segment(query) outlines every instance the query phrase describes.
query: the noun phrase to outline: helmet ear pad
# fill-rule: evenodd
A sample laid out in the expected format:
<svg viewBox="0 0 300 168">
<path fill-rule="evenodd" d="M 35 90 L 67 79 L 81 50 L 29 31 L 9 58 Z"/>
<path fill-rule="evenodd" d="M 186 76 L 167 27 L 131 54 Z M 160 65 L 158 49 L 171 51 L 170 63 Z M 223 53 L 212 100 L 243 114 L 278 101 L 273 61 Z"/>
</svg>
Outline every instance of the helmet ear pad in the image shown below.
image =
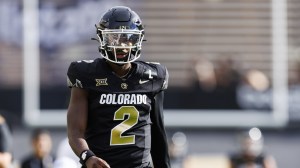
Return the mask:
<svg viewBox="0 0 300 168">
<path fill-rule="evenodd" d="M 103 37 L 101 29 L 101 25 L 99 26 L 98 26 L 95 24 L 96 29 L 96 33 L 99 39 L 99 42 L 102 43 L 103 41 Z M 105 56 L 106 55 L 105 50 L 107 50 L 107 47 L 106 46 L 102 46 L 101 43 L 99 47 L 98 45 L 98 52 L 101 53 L 102 56 Z"/>
<path fill-rule="evenodd" d="M 102 41 L 103 40 L 102 33 L 100 29 L 100 26 L 95 25 L 96 29 L 96 33 L 97 35 L 101 40 Z"/>
</svg>

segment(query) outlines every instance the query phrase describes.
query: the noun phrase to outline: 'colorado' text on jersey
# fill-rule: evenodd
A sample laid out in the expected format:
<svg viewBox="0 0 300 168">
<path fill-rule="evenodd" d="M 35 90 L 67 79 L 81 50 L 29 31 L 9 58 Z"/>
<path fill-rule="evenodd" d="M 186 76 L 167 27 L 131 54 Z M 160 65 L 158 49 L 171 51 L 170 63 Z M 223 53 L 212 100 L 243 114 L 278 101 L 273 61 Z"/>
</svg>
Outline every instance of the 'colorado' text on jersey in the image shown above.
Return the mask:
<svg viewBox="0 0 300 168">
<path fill-rule="evenodd" d="M 116 76 L 108 64 L 101 58 L 91 61 L 84 61 L 72 62 L 68 71 L 68 86 L 81 88 L 88 91 L 88 118 L 85 138 L 91 150 L 99 157 L 107 161 L 112 168 L 129 168 L 140 167 L 144 163 L 148 163 L 150 159 L 151 137 L 151 123 L 150 114 L 154 108 L 155 96 L 163 90 L 167 88 L 168 78 L 168 74 L 166 69 L 163 65 L 142 62 L 138 61 L 132 63 L 133 69 L 127 78 L 123 79 Z"/>
</svg>

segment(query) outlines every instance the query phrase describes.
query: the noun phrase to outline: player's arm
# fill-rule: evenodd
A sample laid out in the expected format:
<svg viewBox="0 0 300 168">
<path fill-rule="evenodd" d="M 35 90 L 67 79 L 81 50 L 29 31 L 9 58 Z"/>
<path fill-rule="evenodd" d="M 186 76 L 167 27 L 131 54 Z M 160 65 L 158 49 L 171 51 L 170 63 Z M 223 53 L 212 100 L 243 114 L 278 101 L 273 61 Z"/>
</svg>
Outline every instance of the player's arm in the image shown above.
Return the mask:
<svg viewBox="0 0 300 168">
<path fill-rule="evenodd" d="M 70 145 L 77 156 L 79 156 L 83 150 L 88 150 L 88 146 L 84 138 L 84 133 L 86 128 L 87 116 L 87 91 L 84 90 L 79 88 L 75 87 L 71 89 L 71 95 L 67 116 L 67 123 L 68 137 Z"/>
<path fill-rule="evenodd" d="M 164 92 L 162 91 L 156 95 L 154 99 L 153 109 L 150 115 L 151 117 L 152 124 L 151 129 L 151 154 L 154 166 L 154 167 L 159 168 L 170 168 L 170 162 L 168 150 L 168 146 L 165 128 L 164 126 L 163 115 L 163 104 Z"/>
<path fill-rule="evenodd" d="M 67 128 L 69 143 L 71 147 L 77 156 L 81 157 L 82 153 L 86 151 L 90 151 L 87 143 L 84 138 L 84 133 L 86 128 L 88 111 L 88 92 L 85 90 L 80 88 L 74 87 L 71 90 L 71 95 L 67 116 Z M 109 168 L 109 165 L 103 160 L 102 159 L 95 156 L 91 156 L 86 160 L 85 164 L 87 168 Z"/>
</svg>

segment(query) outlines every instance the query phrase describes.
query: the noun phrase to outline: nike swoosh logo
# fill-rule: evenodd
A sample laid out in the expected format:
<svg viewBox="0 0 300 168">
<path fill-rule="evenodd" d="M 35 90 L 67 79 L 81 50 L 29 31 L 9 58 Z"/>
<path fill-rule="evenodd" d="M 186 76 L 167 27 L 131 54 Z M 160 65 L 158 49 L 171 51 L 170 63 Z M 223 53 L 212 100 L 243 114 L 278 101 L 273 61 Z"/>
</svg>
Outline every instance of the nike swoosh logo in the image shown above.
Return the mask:
<svg viewBox="0 0 300 168">
<path fill-rule="evenodd" d="M 149 82 L 149 80 L 141 80 L 140 78 L 139 83 L 139 84 L 143 84 Z"/>
</svg>

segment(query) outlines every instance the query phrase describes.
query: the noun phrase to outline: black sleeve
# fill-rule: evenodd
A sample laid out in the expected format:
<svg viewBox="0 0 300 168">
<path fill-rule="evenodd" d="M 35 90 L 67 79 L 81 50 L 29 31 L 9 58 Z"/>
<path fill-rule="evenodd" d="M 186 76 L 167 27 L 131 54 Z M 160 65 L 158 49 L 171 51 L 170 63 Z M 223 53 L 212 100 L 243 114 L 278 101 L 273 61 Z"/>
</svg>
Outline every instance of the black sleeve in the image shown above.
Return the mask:
<svg viewBox="0 0 300 168">
<path fill-rule="evenodd" d="M 153 162 L 155 168 L 170 168 L 170 162 L 168 149 L 168 145 L 165 128 L 164 126 L 163 115 L 163 105 L 164 91 L 160 91 L 154 98 L 153 108 L 150 115 L 151 117 L 152 124 L 151 129 L 151 154 Z"/>
</svg>

